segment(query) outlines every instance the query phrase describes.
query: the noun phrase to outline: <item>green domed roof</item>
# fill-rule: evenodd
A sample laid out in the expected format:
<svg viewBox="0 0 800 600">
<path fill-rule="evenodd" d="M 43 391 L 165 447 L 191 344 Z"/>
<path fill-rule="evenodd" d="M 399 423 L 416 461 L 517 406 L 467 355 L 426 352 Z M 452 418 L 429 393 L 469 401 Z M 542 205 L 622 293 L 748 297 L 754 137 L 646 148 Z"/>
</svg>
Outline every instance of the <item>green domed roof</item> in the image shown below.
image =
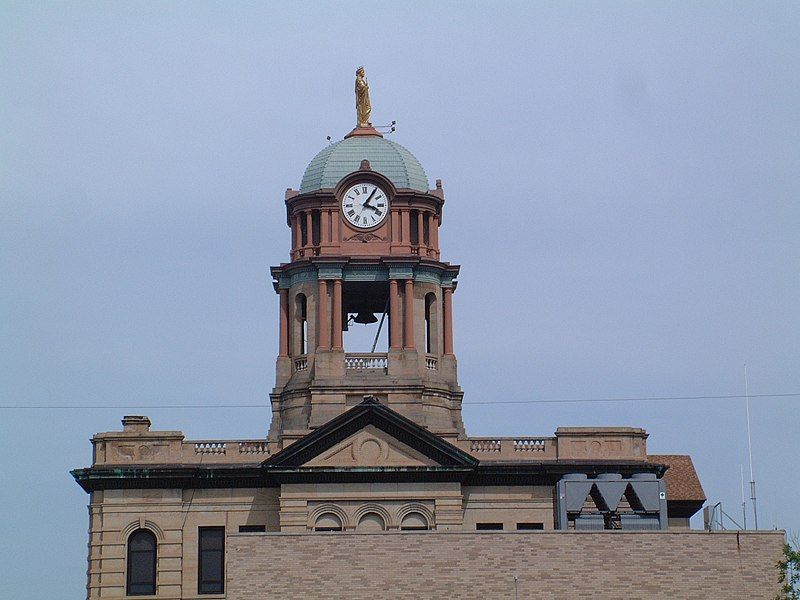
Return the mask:
<svg viewBox="0 0 800 600">
<path fill-rule="evenodd" d="M 334 188 L 344 176 L 359 169 L 362 160 L 367 159 L 370 163 L 371 169 L 385 176 L 398 188 L 408 188 L 425 192 L 429 190 L 428 181 L 425 171 L 417 159 L 405 148 L 399 144 L 385 139 L 377 135 L 355 135 L 330 145 L 318 153 L 305 170 L 300 187 L 300 193 L 306 193 L 325 188 Z"/>
</svg>

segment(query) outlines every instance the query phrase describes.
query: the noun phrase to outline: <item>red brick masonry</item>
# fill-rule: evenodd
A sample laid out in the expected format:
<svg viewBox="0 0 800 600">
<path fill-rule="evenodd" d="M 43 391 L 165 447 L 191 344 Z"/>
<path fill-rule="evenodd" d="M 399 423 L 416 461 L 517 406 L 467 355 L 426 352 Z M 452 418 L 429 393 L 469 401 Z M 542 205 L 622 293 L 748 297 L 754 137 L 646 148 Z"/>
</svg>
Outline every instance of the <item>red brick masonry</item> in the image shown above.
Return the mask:
<svg viewBox="0 0 800 600">
<path fill-rule="evenodd" d="M 228 539 L 228 600 L 307 599 L 466 599 L 485 600 L 514 599 L 514 575 L 518 576 L 518 599 L 559 599 L 570 598 L 637 599 L 641 598 L 696 599 L 773 599 L 778 590 L 776 563 L 782 554 L 783 532 L 666 532 L 477 532 L 473 533 L 409 532 L 382 534 L 231 534 Z"/>
</svg>

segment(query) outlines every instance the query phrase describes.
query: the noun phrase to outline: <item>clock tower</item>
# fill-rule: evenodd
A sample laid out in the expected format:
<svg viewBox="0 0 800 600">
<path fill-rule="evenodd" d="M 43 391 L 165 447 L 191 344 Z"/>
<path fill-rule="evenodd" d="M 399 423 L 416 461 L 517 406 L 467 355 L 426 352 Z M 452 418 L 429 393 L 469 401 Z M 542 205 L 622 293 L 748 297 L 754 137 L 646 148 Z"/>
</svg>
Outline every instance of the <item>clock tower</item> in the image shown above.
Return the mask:
<svg viewBox="0 0 800 600">
<path fill-rule="evenodd" d="M 285 198 L 287 225 L 291 231 L 290 261 L 271 269 L 280 304 L 280 338 L 275 387 L 271 395 L 273 417 L 268 438 L 282 445 L 304 436 L 362 401 L 366 394 L 446 439 L 465 436 L 460 407 L 463 394 L 457 382 L 452 325 L 452 299 L 459 267 L 440 260 L 439 233 L 443 215 L 444 193 L 439 179 L 431 190 L 423 167 L 406 148 L 386 138 L 369 123 L 361 122 L 342 140 L 322 149 L 306 168 L 299 190 L 288 189 Z M 374 342 L 363 352 L 347 346 L 352 333 L 361 328 L 374 332 Z M 356 82 L 357 112 L 362 119 L 365 81 L 362 71 Z"/>
</svg>

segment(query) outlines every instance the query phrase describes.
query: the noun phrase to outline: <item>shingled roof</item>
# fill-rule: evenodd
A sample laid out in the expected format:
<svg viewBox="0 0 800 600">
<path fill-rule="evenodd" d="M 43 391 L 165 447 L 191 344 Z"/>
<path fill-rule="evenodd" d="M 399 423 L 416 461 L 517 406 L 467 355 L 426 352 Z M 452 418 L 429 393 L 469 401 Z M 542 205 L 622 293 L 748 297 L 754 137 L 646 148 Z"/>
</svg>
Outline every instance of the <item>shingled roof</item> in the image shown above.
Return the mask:
<svg viewBox="0 0 800 600">
<path fill-rule="evenodd" d="M 664 476 L 666 484 L 667 498 L 673 501 L 692 501 L 703 502 L 707 499 L 698 477 L 690 455 L 648 455 L 648 462 L 666 464 L 668 468 Z"/>
</svg>

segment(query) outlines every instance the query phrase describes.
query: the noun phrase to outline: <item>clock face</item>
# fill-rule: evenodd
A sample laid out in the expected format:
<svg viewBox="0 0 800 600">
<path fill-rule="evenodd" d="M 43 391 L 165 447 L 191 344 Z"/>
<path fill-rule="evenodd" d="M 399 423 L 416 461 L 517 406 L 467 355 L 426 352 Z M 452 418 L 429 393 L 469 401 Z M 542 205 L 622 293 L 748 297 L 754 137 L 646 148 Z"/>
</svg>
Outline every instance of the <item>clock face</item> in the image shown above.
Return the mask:
<svg viewBox="0 0 800 600">
<path fill-rule="evenodd" d="M 356 184 L 347 189 L 343 195 L 341 203 L 343 216 L 353 226 L 360 229 L 366 229 L 375 227 L 384 221 L 388 213 L 388 199 L 386 193 L 379 187 L 374 184 L 365 182 Z"/>
</svg>

